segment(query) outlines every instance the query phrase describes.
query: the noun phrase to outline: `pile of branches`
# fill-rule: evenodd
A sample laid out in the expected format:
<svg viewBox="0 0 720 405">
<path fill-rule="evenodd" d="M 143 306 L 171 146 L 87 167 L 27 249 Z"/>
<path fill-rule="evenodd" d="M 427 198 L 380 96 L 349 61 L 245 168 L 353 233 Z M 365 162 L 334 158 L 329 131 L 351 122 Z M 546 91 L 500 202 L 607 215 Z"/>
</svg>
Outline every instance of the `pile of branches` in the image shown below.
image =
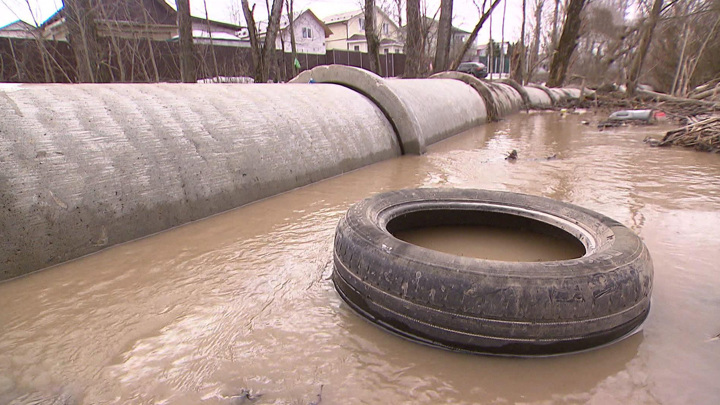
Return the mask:
<svg viewBox="0 0 720 405">
<path fill-rule="evenodd" d="M 675 145 L 695 148 L 696 150 L 720 153 L 720 115 L 715 115 L 711 116 L 698 116 L 688 117 L 686 125 L 682 128 L 675 130 L 668 131 L 657 146 L 664 146 Z"/>
<path fill-rule="evenodd" d="M 700 100 L 714 102 L 720 102 L 720 78 L 717 78 L 697 87 L 687 94 L 687 98 L 695 100 Z"/>
</svg>

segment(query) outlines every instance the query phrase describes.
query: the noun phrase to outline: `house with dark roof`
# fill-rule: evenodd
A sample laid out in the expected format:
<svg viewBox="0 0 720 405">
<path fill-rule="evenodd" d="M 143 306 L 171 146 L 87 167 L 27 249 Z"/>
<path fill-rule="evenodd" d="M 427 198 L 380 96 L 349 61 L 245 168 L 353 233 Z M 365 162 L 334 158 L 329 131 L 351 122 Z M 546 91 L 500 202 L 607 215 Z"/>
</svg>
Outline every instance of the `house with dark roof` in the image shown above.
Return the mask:
<svg viewBox="0 0 720 405">
<path fill-rule="evenodd" d="M 337 49 L 364 52 L 368 52 L 367 39 L 365 33 L 365 18 L 363 10 L 356 10 L 354 11 L 332 15 L 324 18 L 325 25 L 330 29 L 332 33 L 328 38 L 326 42 L 326 46 L 328 50 Z M 388 54 L 393 53 L 403 53 L 404 43 L 400 29 L 390 17 L 376 6 L 375 15 L 376 25 L 375 30 L 378 34 L 380 41 L 380 53 Z"/>
<path fill-rule="evenodd" d="M 36 38 L 35 37 L 36 27 L 21 20 L 18 20 L 0 28 L 0 38 L 32 39 Z"/>
<path fill-rule="evenodd" d="M 134 39 L 169 40 L 177 39 L 177 11 L 163 0 L 96 0 L 95 18 L 100 36 Z M 193 16 L 191 17 L 193 32 L 200 42 L 211 33 L 218 37 L 218 42 L 240 40 L 236 34 L 243 28 L 240 26 Z M 68 29 L 66 22 L 66 9 L 62 6 L 58 11 L 39 26 L 47 40 L 67 41 Z"/>
</svg>

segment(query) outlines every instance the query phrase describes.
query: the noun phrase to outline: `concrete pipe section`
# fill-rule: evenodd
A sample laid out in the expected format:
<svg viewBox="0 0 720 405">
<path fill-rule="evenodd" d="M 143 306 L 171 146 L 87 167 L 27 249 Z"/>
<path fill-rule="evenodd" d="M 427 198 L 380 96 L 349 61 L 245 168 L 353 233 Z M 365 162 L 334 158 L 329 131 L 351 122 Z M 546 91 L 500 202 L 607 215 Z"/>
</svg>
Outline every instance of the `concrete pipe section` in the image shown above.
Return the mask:
<svg viewBox="0 0 720 405">
<path fill-rule="evenodd" d="M 539 88 L 531 86 L 524 86 L 526 92 L 527 92 L 530 103 L 529 108 L 541 109 L 550 108 L 553 106 L 553 100 L 547 92 Z"/>
<path fill-rule="evenodd" d="M 6 85 L 0 88 L 0 181 L 0 234 L 0 281 L 95 252 L 107 246 L 142 237 L 401 154 L 400 146 L 392 126 L 380 109 L 365 96 L 341 86 L 285 85 L 107 84 L 99 85 Z"/>
<path fill-rule="evenodd" d="M 416 79 L 384 79 L 372 73 L 362 69 L 340 65 L 317 66 L 297 76 L 292 82 L 297 83 L 330 83 L 342 85 L 364 94 L 378 105 L 395 127 L 401 140 L 404 153 L 413 154 L 423 154 L 427 145 L 445 139 L 485 122 L 487 115 L 483 99 L 472 87 L 457 80 L 441 79 L 434 80 Z"/>
<path fill-rule="evenodd" d="M 0 200 L 0 233 L 0 281 L 92 253 L 108 246 L 138 238 L 405 153 L 422 154 L 426 146 L 487 122 L 518 111 L 527 103 L 511 83 L 486 82 L 452 71 L 433 79 L 385 79 L 358 68 L 330 64 L 301 73 L 291 84 L 276 85 L 116 84 L 88 85 L 0 85 Z M 525 89 L 532 107 L 549 107 L 555 98 L 571 96 L 571 92 L 529 87 Z"/>
</svg>

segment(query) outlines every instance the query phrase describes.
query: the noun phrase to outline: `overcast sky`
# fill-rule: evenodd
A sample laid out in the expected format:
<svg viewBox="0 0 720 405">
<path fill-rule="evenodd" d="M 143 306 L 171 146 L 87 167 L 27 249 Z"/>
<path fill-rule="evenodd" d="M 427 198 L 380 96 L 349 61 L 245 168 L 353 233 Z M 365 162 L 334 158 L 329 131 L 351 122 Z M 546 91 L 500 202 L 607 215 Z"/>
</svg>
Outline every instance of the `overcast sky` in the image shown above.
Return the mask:
<svg viewBox="0 0 720 405">
<path fill-rule="evenodd" d="M 294 10 L 300 10 L 310 8 L 321 19 L 328 15 L 359 9 L 361 0 L 294 0 Z M 32 24 L 33 19 L 25 0 L 0 0 L 0 27 L 19 19 L 24 20 Z M 472 0 L 454 0 L 453 25 L 470 32 L 479 19 L 477 9 Z M 505 40 L 516 41 L 520 35 L 522 0 L 507 0 L 507 5 L 505 28 Z M 232 3 L 240 4 L 240 0 L 207 0 L 207 6 L 210 19 L 228 22 L 233 22 L 230 11 Z M 62 0 L 29 0 L 36 20 L 40 23 L 52 15 L 62 4 Z M 503 4 L 500 3 L 493 14 L 492 35 L 495 41 L 500 41 L 503 10 Z M 190 0 L 192 15 L 204 17 L 203 0 Z M 250 4 L 257 3 L 256 12 L 256 20 L 266 18 L 265 1 L 250 1 Z M 427 14 L 430 18 L 435 14 L 439 6 L 440 0 L 424 0 L 427 6 Z M 487 42 L 489 35 L 489 23 L 486 23 L 480 33 L 478 42 L 483 43 Z M 174 0 L 169 0 L 168 3 L 174 6 Z M 477 2 L 482 4 L 481 0 Z"/>
</svg>

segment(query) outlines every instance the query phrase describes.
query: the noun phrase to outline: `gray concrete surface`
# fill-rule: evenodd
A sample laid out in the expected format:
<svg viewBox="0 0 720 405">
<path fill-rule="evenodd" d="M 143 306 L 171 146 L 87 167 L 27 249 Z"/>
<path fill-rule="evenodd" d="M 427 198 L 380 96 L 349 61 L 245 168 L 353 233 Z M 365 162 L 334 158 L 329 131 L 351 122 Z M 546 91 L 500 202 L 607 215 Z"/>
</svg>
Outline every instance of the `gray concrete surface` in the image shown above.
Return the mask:
<svg viewBox="0 0 720 405">
<path fill-rule="evenodd" d="M 433 75 L 429 78 L 442 79 L 452 79 L 459 80 L 473 87 L 481 96 L 485 105 L 485 109 L 488 123 L 489 122 L 497 121 L 500 117 L 493 93 L 488 86 L 486 82 L 466 73 L 455 71 L 443 71 Z"/>
<path fill-rule="evenodd" d="M 108 246 L 135 239 L 401 154 L 392 125 L 374 103 L 355 91 L 336 85 L 113 84 L 109 85 L 0 85 L 0 281 L 89 254 Z"/>
<path fill-rule="evenodd" d="M 524 103 L 521 94 L 509 85 L 496 81 L 486 83 L 492 92 L 497 104 L 500 117 L 504 117 L 516 113 L 522 109 L 523 109 Z"/>
<path fill-rule="evenodd" d="M 530 108 L 540 109 L 549 108 L 553 106 L 553 102 L 547 92 L 539 88 L 531 86 L 524 86 L 526 92 L 530 101 Z"/>
<path fill-rule="evenodd" d="M 539 89 L 545 92 L 548 96 L 551 99 L 552 105 L 556 105 L 560 100 L 557 93 L 549 88 L 541 84 L 528 84 L 527 88 L 528 87 L 531 87 Z"/>
<path fill-rule="evenodd" d="M 316 83 L 330 83 L 339 84 L 353 89 L 369 97 L 383 110 L 396 129 L 401 140 L 404 153 L 415 154 L 422 154 L 425 150 L 426 145 L 439 141 L 485 122 L 487 115 L 482 98 L 473 88 L 456 80 L 442 79 L 429 81 L 424 79 L 384 79 L 366 70 L 341 65 L 317 66 L 297 76 L 292 83 L 307 83 L 312 80 Z"/>
<path fill-rule="evenodd" d="M 550 107 L 555 99 L 579 96 L 579 91 L 526 86 L 524 95 L 510 83 L 482 81 L 458 72 L 445 72 L 432 79 L 385 79 L 361 69 L 331 64 L 303 72 L 290 84 L 223 85 L 211 84 L 0 85 L 0 241 L 0 280 L 8 279 L 198 219 L 404 153 L 422 154 L 427 146 L 481 124 L 519 111 L 529 101 L 532 108 Z"/>
</svg>

